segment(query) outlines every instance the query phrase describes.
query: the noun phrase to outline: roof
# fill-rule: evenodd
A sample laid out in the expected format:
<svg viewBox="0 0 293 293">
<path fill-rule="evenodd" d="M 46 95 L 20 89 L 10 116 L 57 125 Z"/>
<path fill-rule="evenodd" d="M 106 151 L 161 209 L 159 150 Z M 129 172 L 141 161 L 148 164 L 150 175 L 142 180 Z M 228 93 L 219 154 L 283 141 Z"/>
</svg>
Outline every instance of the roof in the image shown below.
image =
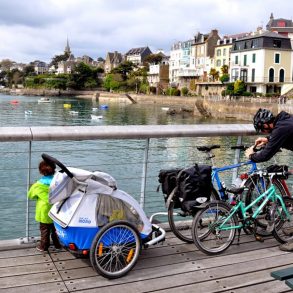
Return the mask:
<svg viewBox="0 0 293 293">
<path fill-rule="evenodd" d="M 141 55 L 144 51 L 148 49 L 149 50 L 151 50 L 147 47 L 140 47 L 138 48 L 133 48 L 129 50 L 126 54 L 127 55 Z"/>
<path fill-rule="evenodd" d="M 266 37 L 275 38 L 284 39 L 288 39 L 288 37 L 282 35 L 274 32 L 268 31 L 264 31 L 266 32 L 252 34 L 249 36 L 245 37 L 239 40 L 256 39 L 254 38 Z"/>
</svg>

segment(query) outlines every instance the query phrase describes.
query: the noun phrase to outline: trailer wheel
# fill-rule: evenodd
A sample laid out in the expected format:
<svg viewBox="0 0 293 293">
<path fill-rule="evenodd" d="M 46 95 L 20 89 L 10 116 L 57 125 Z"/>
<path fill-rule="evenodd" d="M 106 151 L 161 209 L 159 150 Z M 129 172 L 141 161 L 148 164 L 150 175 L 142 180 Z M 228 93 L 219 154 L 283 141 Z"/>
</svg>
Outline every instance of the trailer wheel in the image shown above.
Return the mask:
<svg viewBox="0 0 293 293">
<path fill-rule="evenodd" d="M 128 222 L 124 221 L 113 221 L 100 229 L 93 240 L 90 251 L 90 260 L 93 267 L 99 274 L 107 278 L 112 279 L 121 277 L 125 275 L 133 268 L 136 263 L 141 250 L 141 240 L 137 228 Z"/>
</svg>

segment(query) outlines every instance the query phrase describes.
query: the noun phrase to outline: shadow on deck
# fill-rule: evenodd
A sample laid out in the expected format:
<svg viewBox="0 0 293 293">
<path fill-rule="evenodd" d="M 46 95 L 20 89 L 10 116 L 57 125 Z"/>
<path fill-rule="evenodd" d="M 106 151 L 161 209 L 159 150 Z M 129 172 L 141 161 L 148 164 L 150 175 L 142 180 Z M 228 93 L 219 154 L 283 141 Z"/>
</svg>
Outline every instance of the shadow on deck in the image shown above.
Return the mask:
<svg viewBox="0 0 293 293">
<path fill-rule="evenodd" d="M 223 254 L 216 256 L 207 256 L 197 250 L 194 244 L 185 244 L 176 238 L 169 232 L 163 245 L 158 245 L 143 251 L 134 269 L 125 277 L 113 280 L 108 280 L 98 275 L 92 268 L 88 260 L 75 258 L 69 253 L 65 251 L 57 252 L 52 251 L 48 254 L 42 254 L 33 248 L 22 248 L 0 251 L 0 292 L 10 293 L 27 292 L 31 293 L 64 292 L 81 292 L 86 293 L 101 292 L 136 292 L 152 292 L 156 291 L 163 292 L 228 292 L 233 293 L 248 292 L 291 292 L 284 282 L 276 281 L 269 275 L 271 271 L 292 266 L 293 256 L 289 253 L 280 251 L 276 240 L 272 238 L 267 238 L 264 243 L 256 242 L 252 236 L 243 235 L 240 240 L 240 245 L 234 244 Z"/>
</svg>

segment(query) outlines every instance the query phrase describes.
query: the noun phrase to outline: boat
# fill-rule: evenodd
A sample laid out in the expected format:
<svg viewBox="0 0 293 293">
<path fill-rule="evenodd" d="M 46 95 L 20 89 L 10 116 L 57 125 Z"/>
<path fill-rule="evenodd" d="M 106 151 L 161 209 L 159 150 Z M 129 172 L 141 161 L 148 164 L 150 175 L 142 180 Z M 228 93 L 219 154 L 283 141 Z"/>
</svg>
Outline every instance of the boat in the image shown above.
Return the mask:
<svg viewBox="0 0 293 293">
<path fill-rule="evenodd" d="M 99 109 L 95 107 L 94 108 L 93 106 L 92 111 L 97 111 Z"/>
<path fill-rule="evenodd" d="M 51 103 L 51 100 L 49 98 L 45 97 L 41 98 L 38 100 L 38 103 Z"/>
<path fill-rule="evenodd" d="M 110 108 L 107 106 L 109 105 L 104 104 L 100 105 L 100 109 L 104 109 L 103 110 Z"/>
<path fill-rule="evenodd" d="M 77 111 L 69 111 L 69 114 L 72 115 L 78 115 L 79 112 Z"/>
<path fill-rule="evenodd" d="M 94 120 L 99 120 L 103 119 L 103 116 L 101 115 L 91 115 L 91 119 Z"/>
<path fill-rule="evenodd" d="M 71 104 L 65 103 L 64 105 L 63 103 L 63 108 L 71 108 Z"/>
<path fill-rule="evenodd" d="M 32 115 L 33 112 L 30 110 L 25 110 L 25 115 Z"/>
<path fill-rule="evenodd" d="M 16 105 L 19 104 L 19 101 L 17 100 L 12 100 L 11 99 L 10 104 Z"/>
<path fill-rule="evenodd" d="M 168 111 L 169 109 L 169 107 L 162 107 L 160 108 L 164 111 Z"/>
</svg>

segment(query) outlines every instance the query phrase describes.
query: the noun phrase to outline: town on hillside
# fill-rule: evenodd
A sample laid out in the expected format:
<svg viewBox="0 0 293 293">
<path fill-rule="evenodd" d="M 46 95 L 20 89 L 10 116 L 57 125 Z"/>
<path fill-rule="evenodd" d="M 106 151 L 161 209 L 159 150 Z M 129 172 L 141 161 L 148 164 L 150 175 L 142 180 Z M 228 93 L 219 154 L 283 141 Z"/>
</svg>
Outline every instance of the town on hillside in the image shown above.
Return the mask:
<svg viewBox="0 0 293 293">
<path fill-rule="evenodd" d="M 148 46 L 130 49 L 124 54 L 117 51 L 108 52 L 104 58 L 100 57 L 95 60 L 89 56 L 75 57 L 71 50 L 68 39 L 63 54 L 54 56 L 49 64 L 39 60 L 33 61 L 28 64 L 18 63 L 8 59 L 0 60 L 0 88 L 20 88 L 75 89 L 79 90 L 88 89 L 103 89 L 109 91 L 132 91 L 138 93 L 173 95 L 195 95 L 204 96 L 208 95 L 261 96 L 293 96 L 293 24 L 292 20 L 280 18 L 275 19 L 272 13 L 265 27 L 260 27 L 250 32 L 244 32 L 221 36 L 218 30 L 214 29 L 206 33 L 198 33 L 191 39 L 177 42 L 171 45 L 169 56 L 161 50 L 153 53 Z"/>
</svg>

